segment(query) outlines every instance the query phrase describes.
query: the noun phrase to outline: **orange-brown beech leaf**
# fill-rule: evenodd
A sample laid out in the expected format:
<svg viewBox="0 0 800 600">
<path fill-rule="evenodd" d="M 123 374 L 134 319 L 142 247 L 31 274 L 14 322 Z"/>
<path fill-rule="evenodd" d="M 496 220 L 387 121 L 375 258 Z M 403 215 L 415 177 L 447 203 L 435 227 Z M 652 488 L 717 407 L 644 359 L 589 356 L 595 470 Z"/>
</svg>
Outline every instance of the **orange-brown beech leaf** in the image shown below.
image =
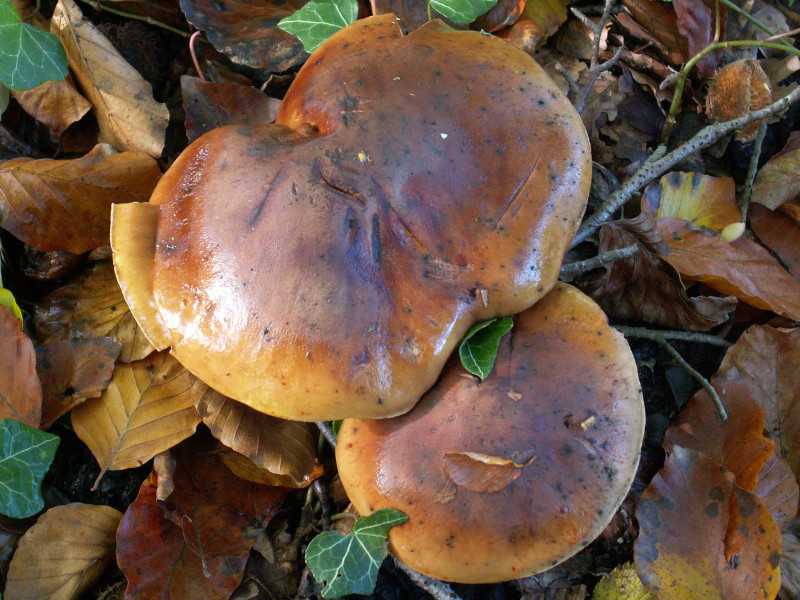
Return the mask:
<svg viewBox="0 0 800 600">
<path fill-rule="evenodd" d="M 11 418 L 38 428 L 40 424 L 42 408 L 42 390 L 35 366 L 36 357 L 32 342 L 21 330 L 20 320 L 4 306 L 0 305 L 0 419 Z"/>
<path fill-rule="evenodd" d="M 106 470 L 116 470 L 136 467 L 193 434 L 201 420 L 192 403 L 191 390 L 193 376 L 167 353 L 156 353 L 141 361 L 117 365 L 108 387 L 99 398 L 89 399 L 74 408 L 71 414 L 74 431 L 93 453 L 101 468 L 100 478 Z"/>
<path fill-rule="evenodd" d="M 4 596 L 5 600 L 31 600 L 35 599 L 70 600 L 80 597 L 94 585 L 107 565 L 113 560 L 116 531 L 123 514 L 108 506 L 74 503 L 51 508 L 40 517 L 35 525 L 24 534 L 10 565 Z"/>
<path fill-rule="evenodd" d="M 677 18 L 677 29 L 687 40 L 689 55 L 695 55 L 711 43 L 724 40 L 725 30 L 724 26 L 720 28 L 720 39 L 715 39 L 716 24 L 715 7 L 714 2 L 705 3 L 704 0 L 674 0 L 673 5 Z M 702 77 L 707 78 L 713 74 L 720 61 L 722 50 L 718 50 L 705 56 L 697 63 L 697 67 Z M 724 5 L 718 4 L 718 17 L 721 23 L 725 24 L 727 17 L 727 9 Z"/>
<path fill-rule="evenodd" d="M 720 229 L 741 219 L 741 214 L 736 203 L 735 185 L 733 179 L 728 177 L 722 178 L 713 177 L 697 173 L 671 172 L 646 188 L 641 200 L 641 210 L 656 220 L 665 217 L 672 217 L 689 221 L 696 225 Z"/>
<path fill-rule="evenodd" d="M 225 445 L 252 462 L 256 468 L 263 469 L 272 476 L 271 484 L 292 487 L 306 487 L 323 472 L 316 458 L 316 444 L 311 424 L 275 418 L 256 411 L 215 391 L 197 379 L 192 388 L 192 398 L 194 405 L 213 435 Z M 237 460 L 229 456 L 225 464 Z M 244 467 L 238 461 L 237 466 Z M 259 478 L 258 482 L 266 483 Z"/>
<path fill-rule="evenodd" d="M 636 515 L 641 528 L 634 549 L 637 571 L 645 586 L 663 600 L 762 600 L 775 597 L 780 584 L 779 568 L 781 548 L 780 532 L 762 502 L 753 494 L 734 485 L 734 476 L 711 458 L 694 450 L 675 446 L 663 469 L 657 474 L 638 502 Z M 740 550 L 730 563 L 726 558 L 726 538 L 731 517 L 738 523 L 737 533 L 742 537 Z"/>
<path fill-rule="evenodd" d="M 135 600 L 200 598 L 204 600 L 227 599 L 240 582 L 250 549 L 256 542 L 259 532 L 277 511 L 288 489 L 254 484 L 239 479 L 228 470 L 213 451 L 213 441 L 194 439 L 172 451 L 178 464 L 173 476 L 175 491 L 163 504 L 156 501 L 156 473 L 152 474 L 141 487 L 139 495 L 124 516 L 118 532 L 118 564 L 128 580 L 127 600 Z"/>
<path fill-rule="evenodd" d="M 110 144 L 119 150 L 132 150 L 144 152 L 155 157 L 161 156 L 170 113 L 165 104 L 156 102 L 153 97 L 151 85 L 124 59 L 105 36 L 89 21 L 84 19 L 80 10 L 73 0 L 59 0 L 51 20 L 51 31 L 63 45 L 72 71 L 93 106 L 100 131 L 100 140 Z"/>
<path fill-rule="evenodd" d="M 235 62 L 270 72 L 280 72 L 301 64 L 308 56 L 297 38 L 277 28 L 278 22 L 306 4 L 305 0 L 181 0 L 180 5 L 188 21 L 198 29 L 206 33 L 214 47 Z"/>
<path fill-rule="evenodd" d="M 83 158 L 62 160 L 18 158 L 7 161 L 0 166 L 0 225 L 15 236 L 39 251 L 63 250 L 76 254 L 83 253 L 100 246 L 108 245 L 111 203 L 146 202 L 162 173 L 153 158 L 141 152 L 116 153 L 108 144 L 100 144 Z"/>
<path fill-rule="evenodd" d="M 779 262 L 764 248 L 752 240 L 743 236 L 730 243 L 711 230 L 696 228 L 686 221 L 672 218 L 658 219 L 657 225 L 669 248 L 669 254 L 664 257 L 685 277 L 701 282 L 722 293 L 732 295 L 757 308 L 769 310 L 793 320 L 800 320 L 800 282 L 781 266 Z"/>
<path fill-rule="evenodd" d="M 497 4 L 486 13 L 478 18 L 470 27 L 474 29 L 490 32 L 496 32 L 506 27 L 512 26 L 519 18 L 529 3 L 524 0 L 498 0 Z M 562 0 L 536 0 L 535 4 L 548 4 L 554 2 L 560 4 L 565 12 L 566 7 Z M 553 28 L 547 35 L 552 35 L 558 27 L 563 21 Z"/>
<path fill-rule="evenodd" d="M 703 296 L 689 298 L 678 271 L 662 257 L 668 250 L 652 219 L 643 212 L 636 219 L 615 221 L 604 225 L 600 231 L 600 253 L 635 245 L 640 249 L 631 257 L 607 264 L 602 275 L 585 286 L 585 290 L 610 316 L 640 320 L 664 326 L 693 331 L 707 330 L 725 321 L 736 306 L 736 298 L 723 298 Z"/>
<path fill-rule="evenodd" d="M 796 476 L 800 471 L 800 377 L 800 329 L 782 329 L 757 325 L 749 328 L 727 352 L 719 369 L 720 374 L 736 370 L 765 411 L 765 423 L 775 442 L 780 456 L 785 459 Z"/>
<path fill-rule="evenodd" d="M 761 470 L 755 492 L 762 500 L 779 529 L 784 530 L 797 514 L 800 491 L 797 481 L 787 462 L 774 453 L 767 461 Z"/>
<path fill-rule="evenodd" d="M 764 411 L 752 395 L 744 382 L 728 377 L 723 377 L 712 381 L 723 402 L 730 417 L 725 421 L 720 420 L 712 400 L 706 390 L 700 390 L 680 412 L 678 422 L 667 430 L 664 445 L 668 453 L 675 446 L 690 448 L 704 453 L 718 462 L 735 476 L 737 486 L 752 492 L 756 487 L 761 469 L 774 451 L 775 443 L 764 430 Z"/>
<path fill-rule="evenodd" d="M 183 75 L 181 79 L 181 88 L 186 119 L 185 123 L 189 143 L 212 129 L 226 125 L 254 125 L 271 123 L 275 120 L 281 101 L 270 97 L 254 87 L 235 83 L 220 83 L 206 82 L 194 77 Z"/>
<path fill-rule="evenodd" d="M 493 493 L 501 491 L 521 475 L 523 469 L 533 462 L 536 457 L 532 457 L 523 464 L 518 463 L 510 459 L 471 452 L 446 452 L 442 458 L 443 468 L 448 477 L 457 485 L 474 492 Z"/>
<path fill-rule="evenodd" d="M 526 3 L 523 15 L 530 19 L 535 25 L 541 33 L 538 45 L 541 45 L 561 27 L 567 19 L 568 14 L 567 7 L 569 3 L 562 0 L 537 0 Z"/>
<path fill-rule="evenodd" d="M 637 37 L 653 43 L 661 56 L 669 62 L 684 62 L 692 56 L 689 52 L 686 38 L 679 33 L 677 25 L 677 14 L 668 5 L 657 0 L 623 0 L 622 4 L 629 12 L 631 16 L 621 20 L 621 24 L 627 29 L 631 29 L 622 22 L 628 20 L 639 26 L 640 31 L 636 31 Z"/>
<path fill-rule="evenodd" d="M 762 204 L 768 208 L 774 210 L 800 195 L 800 131 L 792 132 L 784 148 L 767 162 L 757 173 L 752 190 L 751 202 Z"/>
<path fill-rule="evenodd" d="M 786 205 L 780 209 L 773 211 L 760 204 L 751 204 L 749 210 L 749 219 L 751 228 L 761 242 L 777 255 L 788 270 L 795 278 L 800 279 L 800 224 L 785 211 Z"/>
<path fill-rule="evenodd" d="M 41 429 L 47 429 L 61 416 L 86 399 L 99 397 L 108 385 L 122 344 L 115 339 L 107 338 L 76 338 L 49 343 L 36 348 L 36 369 L 42 384 L 42 408 Z"/>
<path fill-rule="evenodd" d="M 122 344 L 119 358 L 123 363 L 143 359 L 155 350 L 141 330 L 129 310 L 116 279 L 111 262 L 101 261 L 93 265 L 83 274 L 67 285 L 49 294 L 35 310 L 34 321 L 38 340 L 42 343 L 73 338 L 95 338 L 110 337 L 118 339 Z"/>
<path fill-rule="evenodd" d="M 59 81 L 48 81 L 31 90 L 21 91 L 11 91 L 12 95 L 27 113 L 50 128 L 56 138 L 60 138 L 64 131 L 73 123 L 79 120 L 91 109 L 91 105 L 77 90 L 71 75 L 68 75 L 66 79 Z"/>
</svg>

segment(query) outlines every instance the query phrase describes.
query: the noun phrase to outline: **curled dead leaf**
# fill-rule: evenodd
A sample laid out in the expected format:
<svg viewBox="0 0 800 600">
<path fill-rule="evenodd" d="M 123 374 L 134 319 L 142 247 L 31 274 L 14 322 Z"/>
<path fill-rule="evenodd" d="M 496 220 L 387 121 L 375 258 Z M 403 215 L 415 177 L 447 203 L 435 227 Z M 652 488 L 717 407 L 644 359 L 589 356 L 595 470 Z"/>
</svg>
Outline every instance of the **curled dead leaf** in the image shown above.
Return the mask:
<svg viewBox="0 0 800 600">
<path fill-rule="evenodd" d="M 23 91 L 12 91 L 13 96 L 24 110 L 35 119 L 47 125 L 52 131 L 55 137 L 59 138 L 70 125 L 79 120 L 91 109 L 91 105 L 77 90 L 72 76 L 68 75 L 66 79 L 59 81 L 48 81 L 31 90 Z"/>
<path fill-rule="evenodd" d="M 493 493 L 503 490 L 513 481 L 521 475 L 523 469 L 532 463 L 536 459 L 535 455 L 522 464 L 509 459 L 472 452 L 446 452 L 441 459 L 446 474 L 455 484 L 474 492 Z"/>
</svg>

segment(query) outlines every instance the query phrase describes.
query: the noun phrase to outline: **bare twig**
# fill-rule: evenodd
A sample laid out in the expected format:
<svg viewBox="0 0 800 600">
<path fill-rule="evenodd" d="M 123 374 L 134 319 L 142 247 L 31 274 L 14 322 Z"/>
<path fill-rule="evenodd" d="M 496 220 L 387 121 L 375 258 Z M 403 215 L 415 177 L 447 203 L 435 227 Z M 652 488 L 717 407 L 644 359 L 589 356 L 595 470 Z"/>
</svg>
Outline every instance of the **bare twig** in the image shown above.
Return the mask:
<svg viewBox="0 0 800 600">
<path fill-rule="evenodd" d="M 580 11 L 572 7 L 570 11 L 592 31 L 594 45 L 590 65 L 589 77 L 582 93 L 576 96 L 575 108 L 579 114 L 583 111 L 587 99 L 597 79 L 602 72 L 609 70 L 617 64 L 623 52 L 622 48 L 618 49 L 613 57 L 601 64 L 599 62 L 600 48 L 603 30 L 608 21 L 616 0 L 605 0 L 603 12 L 598 22 L 595 22 Z"/>
<path fill-rule="evenodd" d="M 724 347 L 731 347 L 731 343 L 718 336 L 696 332 L 692 332 L 675 330 L 656 330 L 639 327 L 633 327 L 618 325 L 613 326 L 627 337 L 632 337 L 648 339 L 655 341 L 662 339 L 674 339 L 685 341 L 703 343 Z"/>
<path fill-rule="evenodd" d="M 199 36 L 203 33 L 200 30 L 193 32 L 189 39 L 189 48 L 191 57 L 196 70 L 198 74 L 199 78 L 202 82 L 206 82 L 206 80 L 199 64 L 195 49 L 195 42 L 198 36 Z"/>
<path fill-rule="evenodd" d="M 592 258 L 563 265 L 560 272 L 561 279 L 568 279 L 580 273 L 586 272 L 604 265 L 605 264 L 626 258 L 632 256 L 638 252 L 639 247 L 635 245 L 608 251 L 600 254 Z"/>
<path fill-rule="evenodd" d="M 800 86 L 766 108 L 751 112 L 730 121 L 713 124 L 705 127 L 692 138 L 668 154 L 643 166 L 605 201 L 584 223 L 572 242 L 572 248 L 590 236 L 624 204 L 633 198 L 636 193 L 690 155 L 710 146 L 722 137 L 740 129 L 751 122 L 771 117 L 784 110 L 800 99 Z"/>
<path fill-rule="evenodd" d="M 785 45 L 786 49 L 793 48 L 793 45 L 784 39 L 783 37 L 791 34 L 791 32 L 787 33 L 788 34 L 777 35 L 768 27 L 748 12 L 730 0 L 719 0 L 727 7 L 752 23 L 764 32 L 769 36 L 771 36 L 764 41 L 780 40 Z"/>
<path fill-rule="evenodd" d="M 564 77 L 576 101 L 580 94 L 580 90 L 577 83 L 570 73 L 563 66 L 560 62 L 556 62 L 554 66 L 555 70 Z"/>
<path fill-rule="evenodd" d="M 166 30 L 186 38 L 190 37 L 188 32 L 187 32 L 151 18 L 152 17 L 138 15 L 112 8 L 107 5 L 103 4 L 98 1 L 90 0 L 80 0 L 80 1 L 90 5 L 96 9 L 99 9 L 129 19 L 141 21 L 146 23 Z"/>
<path fill-rule="evenodd" d="M 333 448 L 335 448 L 337 443 L 336 437 L 329 422 L 320 421 L 315 423 L 324 437 Z"/>
<path fill-rule="evenodd" d="M 585 107 L 585 104 L 591 90 L 600 74 L 611 69 L 619 62 L 624 50 L 620 46 L 617 50 L 612 58 L 602 63 L 595 66 L 590 69 L 589 78 L 579 100 L 575 105 L 576 110 L 580 115 Z"/>
<path fill-rule="evenodd" d="M 758 168 L 758 164 L 767 127 L 766 122 L 762 122 L 759 126 L 754 143 L 753 150 L 740 203 L 741 221 L 746 224 L 747 219 L 747 215 L 752 194 L 752 188 Z"/>
<path fill-rule="evenodd" d="M 461 600 L 459 596 L 454 592 L 448 584 L 431 578 L 414 571 L 395 558 L 394 563 L 397 569 L 405 573 L 412 582 L 432 596 L 436 600 Z"/>
<path fill-rule="evenodd" d="M 765 38 L 765 41 L 774 41 L 782 39 L 793 36 L 800 33 L 800 28 L 797 28 L 790 31 L 784 33 L 773 35 L 769 37 Z"/>
</svg>

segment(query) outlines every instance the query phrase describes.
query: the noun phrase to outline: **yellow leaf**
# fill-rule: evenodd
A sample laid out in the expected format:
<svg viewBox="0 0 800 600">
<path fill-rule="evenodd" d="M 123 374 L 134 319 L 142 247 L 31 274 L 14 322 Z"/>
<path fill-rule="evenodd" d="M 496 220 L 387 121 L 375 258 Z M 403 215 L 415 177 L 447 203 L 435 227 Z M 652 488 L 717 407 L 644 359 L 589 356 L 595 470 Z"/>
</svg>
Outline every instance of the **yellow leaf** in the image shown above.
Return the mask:
<svg viewBox="0 0 800 600">
<path fill-rule="evenodd" d="M 595 587 L 592 594 L 592 600 L 657 600 L 655 596 L 646 590 L 638 576 L 633 562 L 617 566 L 608 576 L 600 580 Z"/>
<path fill-rule="evenodd" d="M 70 600 L 78 598 L 96 582 L 106 566 L 114 557 L 116 531 L 123 514 L 112 507 L 75 503 L 51 508 L 40 517 L 35 525 L 24 534 L 11 561 L 4 596 L 5 600 Z"/>
<path fill-rule="evenodd" d="M 132 468 L 140 465 L 192 435 L 201 420 L 192 403 L 191 392 L 193 376 L 167 353 L 157 353 L 144 360 L 117 366 L 108 387 L 100 398 L 88 400 L 71 411 L 74 431 L 88 445 L 101 467 L 101 476 L 105 471 Z"/>
<path fill-rule="evenodd" d="M 670 172 L 657 182 L 647 187 L 642 198 L 642 211 L 648 213 L 656 220 L 665 217 L 671 217 L 692 222 L 694 225 L 722 229 L 732 223 L 740 221 L 741 215 L 736 200 L 734 182 L 732 178 L 718 178 L 695 173 Z"/>
</svg>

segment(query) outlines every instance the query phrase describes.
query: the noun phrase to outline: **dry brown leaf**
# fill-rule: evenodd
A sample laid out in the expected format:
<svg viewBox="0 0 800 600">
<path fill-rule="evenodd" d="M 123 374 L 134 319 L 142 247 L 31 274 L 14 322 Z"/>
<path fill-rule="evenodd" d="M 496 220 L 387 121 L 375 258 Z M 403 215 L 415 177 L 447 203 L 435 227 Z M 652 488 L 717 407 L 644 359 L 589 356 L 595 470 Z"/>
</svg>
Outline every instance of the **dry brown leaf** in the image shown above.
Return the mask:
<svg viewBox="0 0 800 600">
<path fill-rule="evenodd" d="M 696 451 L 675 446 L 664 467 L 656 476 L 639 500 L 636 515 L 640 525 L 640 533 L 635 545 L 635 557 L 638 573 L 646 587 L 662 600 L 755 600 L 775 597 L 780 584 L 779 570 L 781 546 L 780 532 L 757 496 L 734 485 L 733 475 L 708 456 Z M 726 557 L 726 543 L 731 518 L 738 524 L 741 548 L 731 563 Z"/>
<path fill-rule="evenodd" d="M 141 361 L 117 365 L 109 385 L 100 398 L 90 399 L 74 408 L 71 414 L 73 427 L 76 433 L 92 451 L 101 468 L 101 476 L 107 470 L 119 470 L 138 466 L 190 436 L 196 429 L 201 420 L 191 401 L 191 389 L 193 378 L 176 360 L 166 353 L 157 353 Z"/>
<path fill-rule="evenodd" d="M 472 452 L 446 452 L 442 458 L 443 468 L 448 477 L 457 485 L 471 491 L 485 493 L 493 493 L 501 491 L 521 475 L 523 469 L 532 463 L 536 457 L 532 457 L 522 464 L 509 459 Z"/>
<path fill-rule="evenodd" d="M 64 131 L 73 123 L 79 120 L 91 109 L 91 105 L 77 90 L 71 75 L 68 75 L 66 79 L 59 81 L 48 81 L 33 89 L 25 91 L 11 91 L 12 95 L 27 113 L 50 128 L 56 138 L 60 138 Z"/>
<path fill-rule="evenodd" d="M 116 153 L 108 144 L 100 144 L 84 157 L 66 160 L 16 158 L 0 165 L 0 225 L 19 239 L 42 252 L 61 250 L 76 254 L 80 254 L 109 243 L 111 203 L 146 202 L 160 177 L 161 173 L 156 161 L 146 154 L 139 152 Z"/>
<path fill-rule="evenodd" d="M 36 369 L 42 384 L 42 408 L 41 429 L 48 429 L 61 416 L 86 399 L 99 397 L 108 385 L 122 343 L 112 338 L 74 338 L 45 344 L 36 349 Z"/>
<path fill-rule="evenodd" d="M 42 408 L 42 390 L 35 366 L 35 353 L 32 342 L 21 330 L 21 321 L 4 306 L 0 305 L 0 419 L 13 418 L 33 427 L 39 428 Z"/>
<path fill-rule="evenodd" d="M 641 201 L 641 209 L 657 220 L 664 217 L 672 217 L 689 221 L 698 226 L 705 226 L 720 230 L 730 224 L 741 220 L 741 215 L 736 200 L 736 191 L 733 179 L 728 177 L 721 178 L 708 176 L 698 173 L 671 172 L 646 188 Z"/>
<path fill-rule="evenodd" d="M 42 343 L 73 338 L 93 338 L 110 337 L 118 339 L 123 345 L 118 359 L 124 363 L 142 359 L 155 350 L 141 330 L 129 310 L 115 277 L 112 264 L 107 260 L 94 264 L 83 274 L 67 285 L 46 296 L 42 303 L 35 308 L 34 321 L 38 340 Z"/>
<path fill-rule="evenodd" d="M 751 204 L 749 210 L 749 219 L 753 232 L 758 236 L 759 240 L 777 255 L 789 271 L 795 278 L 800 279 L 800 224 L 786 211 L 791 205 L 785 205 L 779 209 L 774 211 L 760 204 Z"/>
<path fill-rule="evenodd" d="M 155 101 L 152 94 L 152 87 L 131 65 L 127 63 L 103 34 L 90 22 L 84 19 L 80 10 L 72 0 L 59 0 L 51 21 L 51 32 L 60 40 L 66 51 L 70 66 L 88 99 L 92 102 L 100 129 L 100 139 L 120 150 L 142 151 L 155 157 L 161 156 L 169 115 L 166 105 Z"/>
<path fill-rule="evenodd" d="M 730 297 L 722 298 L 705 296 L 689 298 L 677 271 L 662 257 L 667 251 L 666 245 L 649 215 L 642 213 L 636 219 L 615 221 L 604 225 L 600 231 L 600 253 L 634 245 L 640 250 L 631 257 L 607 264 L 602 275 L 585 286 L 587 293 L 600 304 L 609 315 L 620 318 L 629 318 L 691 331 L 707 330 L 725 321 L 736 306 L 736 300 Z"/>
<path fill-rule="evenodd" d="M 784 148 L 767 162 L 758 172 L 752 187 L 751 201 L 762 204 L 771 210 L 775 210 L 785 203 L 795 199 L 800 195 L 800 131 L 794 131 L 790 136 Z"/>
<path fill-rule="evenodd" d="M 523 4 L 524 8 L 524 14 L 531 22 L 539 33 L 538 39 L 536 41 L 536 47 L 540 46 L 561 27 L 567 19 L 568 14 L 567 9 L 568 2 L 561 0 L 532 0 Z"/>
<path fill-rule="evenodd" d="M 323 472 L 316 458 L 316 443 L 310 424 L 280 419 L 266 415 L 228 398 L 210 388 L 197 379 L 193 386 L 192 394 L 194 405 L 213 435 L 225 445 L 252 462 L 255 467 L 271 473 L 273 478 L 270 482 L 245 476 L 235 470 L 236 466 L 243 470 L 244 466 L 238 463 L 230 470 L 246 479 L 260 483 L 293 487 L 306 487 Z M 237 459 L 229 458 L 225 461 L 228 466 Z"/>
<path fill-rule="evenodd" d="M 123 514 L 112 507 L 74 503 L 51 508 L 40 517 L 35 525 L 24 534 L 10 565 L 7 584 L 4 594 L 5 600 L 72 600 L 80 597 L 93 586 L 107 565 L 114 560 L 115 534 Z"/>
<path fill-rule="evenodd" d="M 720 374 L 736 369 L 766 413 L 765 423 L 776 443 L 780 456 L 786 460 L 796 476 L 800 470 L 800 389 L 800 329 L 779 329 L 768 326 L 755 325 L 749 328 L 727 352 L 719 369 Z"/>
<path fill-rule="evenodd" d="M 631 30 L 630 25 L 639 25 L 639 31 L 633 29 L 635 35 L 641 39 L 652 43 L 666 61 L 672 63 L 683 63 L 692 56 L 689 52 L 686 38 L 679 33 L 677 25 L 677 15 L 667 4 L 657 0 L 623 0 L 622 4 L 630 12 L 630 16 L 620 12 L 619 18 L 620 24 L 626 29 Z"/>
<path fill-rule="evenodd" d="M 665 438 L 665 448 L 669 453 L 674 446 L 690 448 L 704 453 L 718 462 L 735 476 L 735 481 L 738 486 L 749 491 L 754 491 L 762 468 L 774 451 L 775 444 L 764 431 L 764 411 L 752 395 L 745 383 L 731 377 L 722 377 L 714 380 L 713 385 L 718 392 L 729 415 L 725 422 L 720 419 L 708 392 L 701 390 L 692 398 L 680 412 L 678 422 L 667 430 Z"/>
<path fill-rule="evenodd" d="M 754 492 L 761 498 L 779 529 L 783 530 L 793 520 L 797 513 L 800 490 L 796 479 L 787 462 L 779 457 L 778 453 L 774 453 L 763 466 L 759 474 L 758 483 Z"/>
<path fill-rule="evenodd" d="M 800 320 L 800 282 L 787 272 L 768 251 L 752 240 L 743 236 L 729 243 L 711 230 L 695 228 L 686 221 L 669 218 L 658 219 L 657 225 L 669 248 L 670 253 L 663 257 L 685 277 L 702 282 L 722 293 L 732 295 L 751 305 L 764 310 L 769 310 L 793 320 Z"/>
</svg>

